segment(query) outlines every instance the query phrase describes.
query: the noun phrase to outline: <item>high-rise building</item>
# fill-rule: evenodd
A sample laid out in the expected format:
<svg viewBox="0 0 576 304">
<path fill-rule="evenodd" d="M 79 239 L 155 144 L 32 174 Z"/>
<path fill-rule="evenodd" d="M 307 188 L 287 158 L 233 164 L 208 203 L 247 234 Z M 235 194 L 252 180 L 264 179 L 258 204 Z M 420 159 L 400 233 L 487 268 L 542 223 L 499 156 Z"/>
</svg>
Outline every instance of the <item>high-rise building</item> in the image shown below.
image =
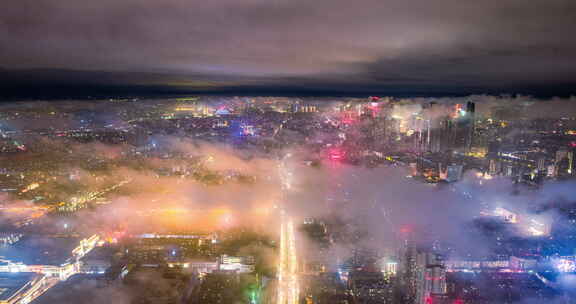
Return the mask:
<svg viewBox="0 0 576 304">
<path fill-rule="evenodd" d="M 537 170 L 539 174 L 543 174 L 545 173 L 547 169 L 546 164 L 546 158 L 544 157 L 540 157 L 537 161 Z"/>
<path fill-rule="evenodd" d="M 392 303 L 392 286 L 381 271 L 355 271 L 350 273 L 350 276 L 348 280 L 349 290 L 351 290 L 355 303 L 378 304 Z"/>
<path fill-rule="evenodd" d="M 428 303 L 428 300 L 436 296 L 445 295 L 446 293 L 446 270 L 440 255 L 432 253 L 425 253 L 426 263 L 424 283 L 423 293 L 424 295 L 424 303 Z"/>
<path fill-rule="evenodd" d="M 427 250 L 418 250 L 412 242 L 407 242 L 401 254 L 402 259 L 398 279 L 400 288 L 403 289 L 403 303 L 420 304 L 427 304 L 433 301 L 432 299 L 445 297 L 446 293 L 446 270 L 440 255 Z"/>
<path fill-rule="evenodd" d="M 424 108 L 423 116 L 416 116 L 413 125 L 413 126 L 416 131 L 416 150 L 420 152 L 429 152 L 436 153 L 445 152 L 453 148 L 453 142 L 454 122 L 446 115 L 444 115 L 435 102 L 432 102 Z"/>
<path fill-rule="evenodd" d="M 451 164 L 444 167 L 440 163 L 439 173 L 440 179 L 444 180 L 448 182 L 455 182 L 461 179 L 463 172 L 463 167 L 465 166 L 458 164 Z"/>
<path fill-rule="evenodd" d="M 563 176 L 569 176 L 574 175 L 574 152 L 564 148 L 563 148 L 556 151 L 555 166 L 556 176 L 562 177 Z"/>
<path fill-rule="evenodd" d="M 562 149 L 557 150 L 555 156 L 555 162 L 558 163 L 563 160 L 563 159 L 567 157 L 568 151 L 568 150 L 564 148 L 560 148 Z"/>
<path fill-rule="evenodd" d="M 489 164 L 489 175 L 494 176 L 499 175 L 501 171 L 502 167 L 502 166 L 501 162 L 497 159 L 490 159 Z"/>
<path fill-rule="evenodd" d="M 567 173 L 570 175 L 574 175 L 574 151 L 570 151 L 567 156 L 568 162 L 568 166 Z"/>
<path fill-rule="evenodd" d="M 516 171 L 513 165 L 506 165 L 504 168 L 503 172 L 504 172 L 503 174 L 508 177 L 512 177 Z"/>
<path fill-rule="evenodd" d="M 419 278 L 420 274 L 424 272 L 423 268 L 424 266 L 421 259 L 419 259 L 419 253 L 414 243 L 407 239 L 400 253 L 401 263 L 399 267 L 398 281 L 400 289 L 402 290 L 402 303 L 417 303 L 418 287 L 420 281 Z"/>
<path fill-rule="evenodd" d="M 475 126 L 476 115 L 475 114 L 475 103 L 468 101 L 464 110 L 461 105 L 457 105 L 454 117 L 455 121 L 454 144 L 454 148 L 464 153 L 470 153 L 472 146 L 474 142 Z"/>
<path fill-rule="evenodd" d="M 473 143 L 474 145 L 475 123 L 476 119 L 475 108 L 475 103 L 473 102 L 467 102 L 466 109 L 467 121 L 468 119 L 467 133 L 466 144 L 465 149 L 466 153 L 470 153 Z"/>
</svg>

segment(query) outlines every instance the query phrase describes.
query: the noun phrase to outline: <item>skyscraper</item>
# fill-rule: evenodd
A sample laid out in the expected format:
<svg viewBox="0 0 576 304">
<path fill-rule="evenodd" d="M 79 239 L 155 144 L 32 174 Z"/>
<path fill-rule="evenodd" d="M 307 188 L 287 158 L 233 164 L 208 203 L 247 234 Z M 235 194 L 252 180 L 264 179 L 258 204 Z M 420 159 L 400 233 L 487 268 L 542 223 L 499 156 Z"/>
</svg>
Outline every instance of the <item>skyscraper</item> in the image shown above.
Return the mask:
<svg viewBox="0 0 576 304">
<path fill-rule="evenodd" d="M 415 242 L 407 238 L 400 253 L 401 261 L 399 267 L 398 280 L 399 286 L 403 291 L 402 303 L 419 304 L 427 304 L 434 301 L 433 299 L 441 298 L 446 296 L 446 270 L 441 255 L 437 254 L 431 250 L 417 248 Z"/>
<path fill-rule="evenodd" d="M 563 148 L 556 151 L 555 166 L 557 176 L 569 176 L 574 174 L 574 152 L 564 148 Z"/>
<path fill-rule="evenodd" d="M 476 115 L 475 114 L 475 103 L 471 102 L 467 102 L 464 110 L 461 105 L 457 105 L 454 119 L 456 126 L 454 142 L 455 148 L 463 153 L 470 153 L 474 142 L 475 126 Z"/>
<path fill-rule="evenodd" d="M 444 166 L 441 165 L 443 164 L 439 164 L 439 172 L 440 178 L 448 182 L 455 182 L 461 179 L 463 171 L 464 166 L 459 164 L 452 164 Z"/>
<path fill-rule="evenodd" d="M 475 124 L 476 117 L 475 114 L 475 103 L 473 102 L 467 102 L 466 109 L 467 131 L 467 136 L 465 144 L 465 151 L 466 153 L 470 153 L 472 146 L 474 142 Z"/>
</svg>

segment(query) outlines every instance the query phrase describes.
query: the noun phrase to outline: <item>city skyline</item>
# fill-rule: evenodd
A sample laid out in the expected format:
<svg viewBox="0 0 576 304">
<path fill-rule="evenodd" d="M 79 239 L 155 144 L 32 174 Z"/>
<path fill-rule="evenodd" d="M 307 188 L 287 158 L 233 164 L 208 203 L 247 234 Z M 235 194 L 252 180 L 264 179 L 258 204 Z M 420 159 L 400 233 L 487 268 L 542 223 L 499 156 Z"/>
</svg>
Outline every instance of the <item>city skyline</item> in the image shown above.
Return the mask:
<svg viewBox="0 0 576 304">
<path fill-rule="evenodd" d="M 0 304 L 576 304 L 576 38 L 576 2 L 572 0 L 434 0 L 207 0 L 10 0 L 0 3 Z"/>
<path fill-rule="evenodd" d="M 141 301 L 174 301 L 211 303 L 282 304 L 303 302 L 323 304 L 378 303 L 396 304 L 461 303 L 500 303 L 504 301 L 562 301 L 575 295 L 569 279 L 576 272 L 575 235 L 576 118 L 572 99 L 477 95 L 458 98 L 399 98 L 386 96 L 363 98 L 325 98 L 193 96 L 168 98 L 23 101 L 0 105 L 0 230 L 0 273 L 5 279 L 6 297 L 45 304 L 78 300 L 89 294 L 95 304 L 107 303 L 112 296 L 123 304 Z"/>
</svg>

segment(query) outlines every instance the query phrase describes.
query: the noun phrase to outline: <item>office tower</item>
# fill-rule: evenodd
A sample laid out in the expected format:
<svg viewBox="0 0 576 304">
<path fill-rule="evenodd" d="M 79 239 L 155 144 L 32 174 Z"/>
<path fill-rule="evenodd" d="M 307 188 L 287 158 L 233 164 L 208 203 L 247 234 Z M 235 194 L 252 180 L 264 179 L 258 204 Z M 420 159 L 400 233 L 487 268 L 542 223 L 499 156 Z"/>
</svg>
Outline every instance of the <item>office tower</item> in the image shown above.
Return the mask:
<svg viewBox="0 0 576 304">
<path fill-rule="evenodd" d="M 497 159 L 490 159 L 489 164 L 489 175 L 494 176 L 499 175 L 501 171 L 502 167 L 502 166 L 501 162 Z"/>
<path fill-rule="evenodd" d="M 555 167 L 556 175 L 560 177 L 570 176 L 574 174 L 574 152 L 564 148 L 562 148 L 556 152 Z"/>
<path fill-rule="evenodd" d="M 434 301 L 434 299 L 441 299 L 446 297 L 446 269 L 440 255 L 428 250 L 420 250 L 408 241 L 403 249 L 401 267 L 399 274 L 399 282 L 400 286 L 404 291 L 403 303 L 420 304 L 427 304 Z"/>
<path fill-rule="evenodd" d="M 463 165 L 457 164 L 453 164 L 446 166 L 445 173 L 445 180 L 448 182 L 455 182 L 461 179 L 463 172 Z"/>
<path fill-rule="evenodd" d="M 352 271 L 348 281 L 348 288 L 351 290 L 355 303 L 380 304 L 392 303 L 391 299 L 392 297 L 392 286 L 381 271 Z"/>
<path fill-rule="evenodd" d="M 543 174 L 546 170 L 546 158 L 544 157 L 540 157 L 537 161 L 537 170 L 539 174 Z"/>
<path fill-rule="evenodd" d="M 467 102 L 466 109 L 466 113 L 468 122 L 467 131 L 467 136 L 465 150 L 468 154 L 471 150 L 472 146 L 474 142 L 475 126 L 476 115 L 475 114 L 475 103 L 471 102 Z"/>
<path fill-rule="evenodd" d="M 455 148 L 463 153 L 470 153 L 472 146 L 474 142 L 475 126 L 475 104 L 472 102 L 468 102 L 464 110 L 460 104 L 455 107 L 454 121 L 455 119 L 455 127 L 454 144 Z"/>
<path fill-rule="evenodd" d="M 430 253 L 423 253 L 426 260 L 426 264 L 424 280 L 423 293 L 424 303 L 428 303 L 430 299 L 437 297 L 441 297 L 445 295 L 447 291 L 446 288 L 446 270 L 440 255 L 434 253 L 428 252 Z"/>
</svg>

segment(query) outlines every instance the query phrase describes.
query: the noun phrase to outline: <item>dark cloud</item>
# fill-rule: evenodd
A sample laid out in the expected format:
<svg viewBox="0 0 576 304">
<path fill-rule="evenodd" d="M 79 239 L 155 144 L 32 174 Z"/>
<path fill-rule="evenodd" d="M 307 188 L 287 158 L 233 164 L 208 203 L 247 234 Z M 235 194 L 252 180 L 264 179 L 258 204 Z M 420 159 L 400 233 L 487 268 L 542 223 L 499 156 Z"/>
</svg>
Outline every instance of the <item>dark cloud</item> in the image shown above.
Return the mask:
<svg viewBox="0 0 576 304">
<path fill-rule="evenodd" d="M 31 72 L 20 78 L 20 84 L 50 80 L 60 84 L 131 85 L 211 89 L 247 87 L 256 89 L 301 87 L 319 90 L 342 90 L 342 85 L 350 85 L 348 91 L 416 89 L 438 91 L 457 87 L 469 93 L 488 88 L 496 89 L 561 86 L 564 90 L 569 89 L 576 74 L 574 55 L 576 41 L 570 38 L 576 27 L 576 4 L 571 0 L 527 1 L 503 1 L 489 0 L 477 2 L 449 0 L 437 1 L 364 0 L 351 2 L 343 0 L 235 0 L 199 1 L 169 0 L 163 1 L 137 0 L 84 2 L 68 0 L 3 1 L 0 5 L 0 66 L 9 69 L 49 69 L 112 72 L 121 74 L 82 74 L 85 78 L 77 78 L 78 74 L 62 73 L 55 81 L 51 74 Z M 125 71 L 142 73 L 126 75 Z"/>
</svg>

